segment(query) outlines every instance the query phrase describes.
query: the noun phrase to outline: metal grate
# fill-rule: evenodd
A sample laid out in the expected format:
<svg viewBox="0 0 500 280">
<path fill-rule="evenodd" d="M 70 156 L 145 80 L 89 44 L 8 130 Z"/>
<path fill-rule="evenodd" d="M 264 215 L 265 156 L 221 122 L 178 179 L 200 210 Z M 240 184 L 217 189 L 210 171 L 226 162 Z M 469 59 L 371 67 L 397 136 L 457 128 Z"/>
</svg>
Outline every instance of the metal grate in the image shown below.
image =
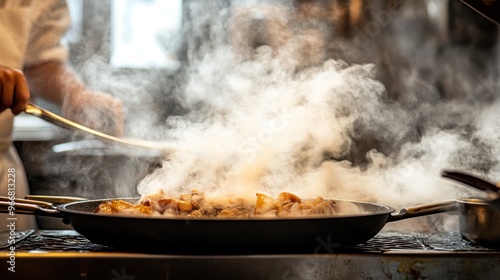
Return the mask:
<svg viewBox="0 0 500 280">
<path fill-rule="evenodd" d="M 391 251 L 423 251 L 427 252 L 440 251 L 500 251 L 500 248 L 487 248 L 464 240 L 457 234 L 446 234 L 442 233 L 429 235 L 401 233 L 397 232 L 385 232 L 379 234 L 365 243 L 350 247 L 340 249 L 339 252 L 360 252 L 381 253 Z M 21 251 L 67 251 L 112 252 L 119 250 L 110 247 L 93 243 L 76 232 L 71 230 L 32 230 L 26 231 L 16 232 L 16 250 Z M 8 243 L 8 232 L 0 233 L 0 250 L 5 250 L 10 246 Z"/>
<path fill-rule="evenodd" d="M 362 251 L 370 251 L 381 252 L 401 250 L 424 250 L 429 252 L 434 251 L 457 251 L 500 251 L 500 248 L 488 248 L 462 239 L 460 235 L 456 233 L 449 233 L 417 234 L 394 232 L 385 232 L 379 234 L 365 243 L 350 248 L 350 249 Z"/>
<path fill-rule="evenodd" d="M 115 251 L 115 249 L 110 247 L 93 243 L 76 232 L 71 230 L 43 230 L 35 231 L 28 231 L 16 232 L 16 250 L 21 251 L 109 251 Z M 9 247 L 4 241 L 3 232 L 0 235 L 0 251 Z"/>
<path fill-rule="evenodd" d="M 357 245 L 349 248 L 349 249 L 362 251 L 367 252 L 381 252 L 393 250 L 422 250 L 429 249 L 415 236 L 406 234 L 406 235 L 399 233 L 383 233 L 385 234 L 380 234 L 374 237 L 368 241 L 362 244 Z"/>
</svg>

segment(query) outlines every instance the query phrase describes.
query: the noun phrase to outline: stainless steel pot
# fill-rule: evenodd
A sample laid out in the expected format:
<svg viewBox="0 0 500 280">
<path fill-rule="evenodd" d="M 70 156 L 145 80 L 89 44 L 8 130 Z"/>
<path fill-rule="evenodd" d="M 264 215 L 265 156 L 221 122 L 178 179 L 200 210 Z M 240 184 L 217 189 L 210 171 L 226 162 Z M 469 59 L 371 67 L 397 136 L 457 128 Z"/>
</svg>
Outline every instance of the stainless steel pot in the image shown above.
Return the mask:
<svg viewBox="0 0 500 280">
<path fill-rule="evenodd" d="M 457 200 L 457 210 L 459 217 L 459 226 L 461 235 L 464 239 L 492 247 L 500 247 L 500 189 L 494 184 L 474 175 L 458 171 L 443 170 L 441 174 L 443 177 L 451 179 L 484 192 L 487 198 L 483 199 L 479 198 L 469 198 Z"/>
<path fill-rule="evenodd" d="M 462 199 L 457 201 L 458 205 L 457 210 L 459 217 L 459 222 L 460 234 L 464 239 L 490 247 L 500 247 L 500 212 L 496 211 L 487 203 L 480 199 L 469 198 L 467 199 Z"/>
</svg>

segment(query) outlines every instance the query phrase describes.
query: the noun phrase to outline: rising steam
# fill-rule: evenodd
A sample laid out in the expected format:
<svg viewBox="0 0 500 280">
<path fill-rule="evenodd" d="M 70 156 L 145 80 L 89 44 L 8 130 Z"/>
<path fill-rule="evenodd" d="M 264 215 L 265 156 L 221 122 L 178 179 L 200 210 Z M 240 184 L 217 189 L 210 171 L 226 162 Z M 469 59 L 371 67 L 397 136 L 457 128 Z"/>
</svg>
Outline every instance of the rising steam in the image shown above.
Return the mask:
<svg viewBox="0 0 500 280">
<path fill-rule="evenodd" d="M 172 195 L 196 189 L 212 194 L 255 195 L 256 191 L 274 195 L 282 191 L 290 191 L 304 197 L 318 196 L 369 200 L 390 203 L 396 207 L 471 194 L 440 178 L 440 171 L 445 168 L 457 168 L 486 173 L 495 178 L 500 176 L 499 153 L 500 126 L 494 119 L 497 102 L 472 104 L 465 99 L 445 102 L 436 88 L 420 78 L 418 63 L 408 68 L 408 56 L 390 71 L 406 70 L 394 77 L 403 92 L 398 98 L 389 98 L 388 89 L 379 81 L 375 64 L 352 64 L 324 52 L 327 47 L 322 35 L 309 26 L 290 31 L 286 7 L 253 6 L 245 9 L 215 9 L 215 16 L 208 18 L 196 13 L 200 8 L 194 4 L 189 7 L 195 21 L 191 26 L 203 27 L 203 32 L 185 35 L 192 40 L 204 38 L 206 42 L 188 49 L 188 67 L 183 71 L 185 84 L 180 87 L 183 105 L 191 110 L 186 116 L 169 117 L 167 138 L 179 147 L 162 166 L 143 180 L 138 187 L 139 194 L 154 193 L 161 189 Z M 263 31 L 263 18 L 270 21 L 272 28 Z M 357 52 L 373 55 L 368 48 Z M 435 69 L 431 71 L 437 76 L 443 73 Z M 312 52 L 310 46 L 323 46 Z M 264 45 L 267 37 L 275 39 Z M 346 44 L 339 39 L 332 44 Z"/>
</svg>

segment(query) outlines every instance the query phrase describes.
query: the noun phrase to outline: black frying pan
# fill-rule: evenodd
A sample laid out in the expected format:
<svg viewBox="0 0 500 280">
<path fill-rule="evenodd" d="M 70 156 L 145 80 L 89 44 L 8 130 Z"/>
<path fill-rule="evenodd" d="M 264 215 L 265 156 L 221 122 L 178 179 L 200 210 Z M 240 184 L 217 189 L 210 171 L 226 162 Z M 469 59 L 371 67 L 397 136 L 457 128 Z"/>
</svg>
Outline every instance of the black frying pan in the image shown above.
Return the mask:
<svg viewBox="0 0 500 280">
<path fill-rule="evenodd" d="M 293 218 L 217 219 L 193 219 L 101 214 L 94 213 L 94 209 L 101 203 L 110 199 L 73 202 L 49 208 L 42 203 L 38 205 L 23 203 L 16 203 L 16 214 L 31 214 L 58 217 L 62 217 L 64 222 L 70 224 L 79 233 L 93 242 L 129 250 L 151 251 L 175 253 L 279 253 L 298 252 L 331 253 L 338 247 L 362 243 L 372 238 L 389 222 L 448 211 L 455 207 L 455 201 L 435 203 L 404 209 L 394 214 L 394 208 L 379 204 L 354 201 L 336 200 L 341 209 L 349 209 L 346 213 L 325 217 Z M 9 202 L 0 201 L 0 211 L 5 213 Z M 139 198 L 125 198 L 130 202 L 135 202 Z"/>
</svg>

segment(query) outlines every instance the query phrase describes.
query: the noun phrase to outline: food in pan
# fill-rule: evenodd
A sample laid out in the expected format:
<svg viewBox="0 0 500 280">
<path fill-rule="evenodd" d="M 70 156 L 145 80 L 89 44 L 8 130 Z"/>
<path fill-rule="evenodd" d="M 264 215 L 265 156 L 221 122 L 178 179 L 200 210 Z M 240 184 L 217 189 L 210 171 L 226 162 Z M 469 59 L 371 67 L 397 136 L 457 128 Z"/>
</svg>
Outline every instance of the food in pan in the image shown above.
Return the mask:
<svg viewBox="0 0 500 280">
<path fill-rule="evenodd" d="M 183 194 L 178 197 L 170 197 L 165 195 L 162 190 L 156 194 L 145 196 L 136 203 L 130 203 L 123 200 L 111 200 L 100 204 L 94 212 L 108 214 L 125 214 L 176 217 L 205 218 L 236 218 L 269 217 L 293 217 L 312 216 L 331 215 L 338 212 L 338 206 L 334 201 L 328 200 L 318 197 L 314 199 L 306 200 L 302 199 L 295 195 L 287 192 L 282 192 L 275 198 L 259 193 L 256 194 L 256 200 L 252 201 L 247 199 L 239 198 L 227 198 L 207 197 L 202 192 L 194 191 L 188 194 Z"/>
</svg>

